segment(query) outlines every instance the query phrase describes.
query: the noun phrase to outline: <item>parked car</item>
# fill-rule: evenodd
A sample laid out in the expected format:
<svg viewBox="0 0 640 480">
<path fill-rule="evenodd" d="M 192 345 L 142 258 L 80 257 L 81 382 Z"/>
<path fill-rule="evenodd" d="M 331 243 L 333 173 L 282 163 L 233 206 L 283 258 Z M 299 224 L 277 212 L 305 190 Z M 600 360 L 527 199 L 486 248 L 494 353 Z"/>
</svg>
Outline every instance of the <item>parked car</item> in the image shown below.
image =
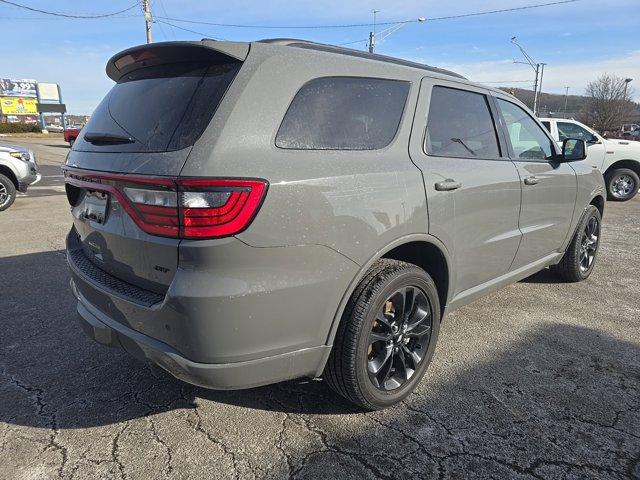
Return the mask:
<svg viewBox="0 0 640 480">
<path fill-rule="evenodd" d="M 73 127 L 69 127 L 71 128 L 66 128 L 64 132 L 64 140 L 69 143 L 70 147 L 72 147 L 80 132 L 81 128 Z"/>
<path fill-rule="evenodd" d="M 597 132 L 583 124 L 574 120 L 554 118 L 541 118 L 542 123 L 550 132 L 553 138 L 560 144 L 567 138 L 576 138 L 584 140 L 588 145 L 586 162 L 598 169 L 603 173 L 607 187 L 608 200 L 625 201 L 632 199 L 637 193 L 640 186 L 640 142 L 624 140 L 606 139 Z"/>
<path fill-rule="evenodd" d="M 624 124 L 621 128 L 621 134 L 623 137 L 627 137 L 636 138 L 640 137 L 640 125 L 634 124 Z"/>
<path fill-rule="evenodd" d="M 601 174 L 584 163 L 585 141 L 567 139 L 561 150 L 524 104 L 501 91 L 473 83 L 454 73 L 402 60 L 298 40 L 278 40 L 243 43 L 204 40 L 200 42 L 167 42 L 135 47 L 119 53 L 108 62 L 107 73 L 116 84 L 95 111 L 68 155 L 64 174 L 73 223 L 67 239 L 67 253 L 81 326 L 97 343 L 120 347 L 190 383 L 216 389 L 247 388 L 300 377 L 323 377 L 336 392 L 366 409 L 385 408 L 405 398 L 421 379 L 433 355 L 442 316 L 480 297 L 550 266 L 564 281 L 582 281 L 590 276 L 597 256 L 606 191 Z"/>
<path fill-rule="evenodd" d="M 45 129 L 50 132 L 54 132 L 59 133 L 64 131 L 64 129 L 63 127 L 59 125 L 52 124 L 50 125 L 46 125 Z"/>
<path fill-rule="evenodd" d="M 29 186 L 37 182 L 41 179 L 34 154 L 31 150 L 19 146 L 0 144 L 0 211 L 6 210 L 14 203 L 17 191 L 26 193 Z"/>
</svg>

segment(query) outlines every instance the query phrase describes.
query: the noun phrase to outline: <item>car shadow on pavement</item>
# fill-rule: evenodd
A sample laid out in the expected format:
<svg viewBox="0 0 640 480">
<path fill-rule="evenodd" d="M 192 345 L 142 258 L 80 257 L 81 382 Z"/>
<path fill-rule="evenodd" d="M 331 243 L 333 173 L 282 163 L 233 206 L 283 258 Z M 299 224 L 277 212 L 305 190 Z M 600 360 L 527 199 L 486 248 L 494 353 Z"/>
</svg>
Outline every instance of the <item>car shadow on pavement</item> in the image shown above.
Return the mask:
<svg viewBox="0 0 640 480">
<path fill-rule="evenodd" d="M 546 268 L 520 281 L 523 283 L 540 284 L 555 284 L 564 283 L 564 281 L 560 278 L 552 271 L 548 268 Z"/>
<path fill-rule="evenodd" d="M 218 420 L 232 412 L 245 420 L 247 438 L 251 437 L 251 423 L 258 410 L 286 415 L 281 425 L 298 439 L 283 449 L 289 476 L 302 472 L 338 479 L 347 468 L 354 477 L 430 477 L 446 473 L 451 477 L 488 476 L 507 478 L 637 478 L 640 474 L 640 347 L 637 342 L 624 341 L 592 329 L 558 322 L 533 326 L 502 349 L 488 349 L 482 356 L 464 362 L 454 355 L 432 367 L 415 393 L 400 405 L 386 411 L 363 413 L 334 394 L 320 381 L 294 381 L 242 391 L 220 392 L 189 386 L 145 366 L 119 351 L 100 346 L 85 337 L 75 320 L 75 302 L 70 293 L 63 251 L 53 251 L 0 259 L 5 284 L 0 301 L 2 340 L 0 347 L 0 423 L 60 430 L 103 426 L 176 411 L 205 410 L 198 417 L 210 416 L 210 435 L 225 435 Z"/>
</svg>

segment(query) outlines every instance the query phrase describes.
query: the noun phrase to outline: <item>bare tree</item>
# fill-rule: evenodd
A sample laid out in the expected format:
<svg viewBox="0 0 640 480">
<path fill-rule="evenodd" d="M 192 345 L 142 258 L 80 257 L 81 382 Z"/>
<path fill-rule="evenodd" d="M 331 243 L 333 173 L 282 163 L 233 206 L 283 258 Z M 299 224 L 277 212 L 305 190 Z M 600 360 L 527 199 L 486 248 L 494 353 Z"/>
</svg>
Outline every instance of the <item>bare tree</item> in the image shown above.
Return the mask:
<svg viewBox="0 0 640 480">
<path fill-rule="evenodd" d="M 618 130 L 625 121 L 631 114 L 633 110 L 633 104 L 631 101 L 633 90 L 626 85 L 625 79 L 616 75 L 605 73 L 596 80 L 588 83 L 585 91 L 587 98 L 587 102 L 580 115 L 583 122 L 600 131 L 611 130 Z"/>
</svg>

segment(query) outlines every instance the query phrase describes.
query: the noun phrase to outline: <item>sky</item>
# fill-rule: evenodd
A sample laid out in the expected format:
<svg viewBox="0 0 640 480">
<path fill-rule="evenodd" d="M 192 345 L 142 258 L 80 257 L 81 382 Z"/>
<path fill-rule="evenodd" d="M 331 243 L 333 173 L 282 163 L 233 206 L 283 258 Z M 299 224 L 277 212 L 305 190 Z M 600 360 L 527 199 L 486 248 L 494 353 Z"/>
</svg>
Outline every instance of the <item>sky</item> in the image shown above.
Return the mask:
<svg viewBox="0 0 640 480">
<path fill-rule="evenodd" d="M 377 22 L 392 22 L 425 17 L 428 21 L 408 23 L 377 46 L 377 53 L 403 58 L 455 71 L 474 81 L 485 82 L 489 85 L 532 88 L 534 73 L 530 66 L 514 63 L 524 58 L 510 40 L 514 35 L 536 62 L 546 62 L 542 91 L 563 94 L 567 85 L 571 94 L 583 94 L 586 84 L 605 72 L 635 79 L 634 99 L 640 102 L 640 0 L 581 0 L 571 3 L 513 12 L 446 20 L 430 20 L 439 17 L 545 3 L 552 0 L 474 0 L 450 2 L 439 0 L 404 0 L 400 2 L 377 0 L 344 0 L 252 1 L 150 0 L 154 16 L 218 23 L 269 26 L 322 26 L 372 23 L 372 9 L 379 10 Z M 119 16 L 102 19 L 68 19 L 27 11 L 0 1 L 0 20 L 4 38 L 0 45 L 0 78 L 25 78 L 60 84 L 67 111 L 72 114 L 90 114 L 114 83 L 105 74 L 105 63 L 114 53 L 145 42 L 144 20 L 139 6 Z M 175 20 L 165 20 L 183 29 L 156 22 L 153 26 L 154 41 L 195 40 L 205 37 L 242 41 L 279 37 L 298 38 L 325 43 L 339 44 L 353 42 L 348 47 L 365 50 L 370 27 L 297 29 L 291 28 L 237 28 L 185 23 Z M 12 0 L 34 8 L 77 15 L 111 13 L 132 6 L 135 0 L 111 0 L 107 2 L 83 2 L 64 0 Z"/>
</svg>

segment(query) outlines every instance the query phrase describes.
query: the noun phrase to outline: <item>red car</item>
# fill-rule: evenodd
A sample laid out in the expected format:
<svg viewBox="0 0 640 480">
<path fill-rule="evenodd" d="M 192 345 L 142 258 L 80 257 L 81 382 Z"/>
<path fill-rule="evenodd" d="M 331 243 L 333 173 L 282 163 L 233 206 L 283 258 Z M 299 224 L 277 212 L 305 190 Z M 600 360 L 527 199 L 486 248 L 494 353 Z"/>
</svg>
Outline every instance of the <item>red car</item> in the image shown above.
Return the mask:
<svg viewBox="0 0 640 480">
<path fill-rule="evenodd" d="M 64 132 L 64 140 L 69 143 L 70 146 L 72 147 L 74 143 L 80 132 L 80 128 L 66 128 Z"/>
</svg>

